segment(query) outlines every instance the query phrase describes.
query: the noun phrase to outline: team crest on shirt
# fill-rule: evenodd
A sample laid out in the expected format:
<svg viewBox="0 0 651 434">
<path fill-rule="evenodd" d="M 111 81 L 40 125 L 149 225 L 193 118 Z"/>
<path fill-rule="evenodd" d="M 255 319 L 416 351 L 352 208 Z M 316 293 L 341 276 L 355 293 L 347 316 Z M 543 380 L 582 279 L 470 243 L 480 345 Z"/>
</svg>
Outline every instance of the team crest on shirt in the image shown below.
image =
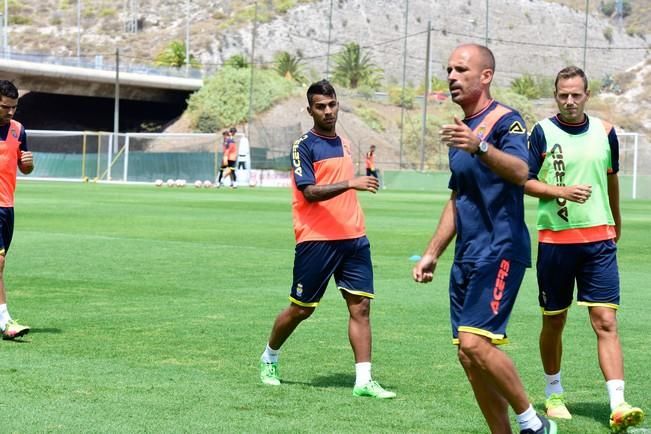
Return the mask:
<svg viewBox="0 0 651 434">
<path fill-rule="evenodd" d="M 298 283 L 296 289 L 296 293 L 298 297 L 302 296 L 303 292 L 303 287 L 302 283 Z"/>
<path fill-rule="evenodd" d="M 516 121 L 513 122 L 509 128 L 509 133 L 514 134 L 525 134 L 526 130 L 525 129 L 520 122 L 516 120 Z"/>
<path fill-rule="evenodd" d="M 17 139 L 18 137 L 18 135 L 15 129 L 12 128 L 11 131 L 11 135 L 15 138 Z"/>
<path fill-rule="evenodd" d="M 342 145 L 345 152 L 348 156 L 352 156 L 351 149 L 350 151 L 350 146 L 348 142 L 342 140 Z"/>
</svg>

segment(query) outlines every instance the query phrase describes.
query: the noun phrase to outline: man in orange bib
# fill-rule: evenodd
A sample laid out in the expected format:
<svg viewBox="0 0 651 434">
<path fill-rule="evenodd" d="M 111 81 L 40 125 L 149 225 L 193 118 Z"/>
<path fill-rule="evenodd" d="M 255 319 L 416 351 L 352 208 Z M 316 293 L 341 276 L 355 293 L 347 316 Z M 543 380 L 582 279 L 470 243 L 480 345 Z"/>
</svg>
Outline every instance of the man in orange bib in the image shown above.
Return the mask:
<svg viewBox="0 0 651 434">
<path fill-rule="evenodd" d="M 3 340 L 11 340 L 29 333 L 29 326 L 21 325 L 11 318 L 7 308 L 6 290 L 4 283 L 4 269 L 6 256 L 12 240 L 14 223 L 14 195 L 16 184 L 17 168 L 24 174 L 30 174 L 34 168 L 32 153 L 27 150 L 26 135 L 24 127 L 18 122 L 13 119 L 18 103 L 18 91 L 14 84 L 6 80 L 0 80 L 0 328 Z"/>
</svg>

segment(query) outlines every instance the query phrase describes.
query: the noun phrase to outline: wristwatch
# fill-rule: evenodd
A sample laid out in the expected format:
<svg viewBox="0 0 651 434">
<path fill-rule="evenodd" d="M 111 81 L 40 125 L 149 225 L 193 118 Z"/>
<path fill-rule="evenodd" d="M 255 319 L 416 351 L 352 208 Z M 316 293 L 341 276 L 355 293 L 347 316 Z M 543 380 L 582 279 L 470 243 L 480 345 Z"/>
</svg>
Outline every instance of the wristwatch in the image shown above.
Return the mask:
<svg viewBox="0 0 651 434">
<path fill-rule="evenodd" d="M 477 155 L 480 156 L 486 153 L 488 150 L 489 145 L 488 142 L 481 140 L 477 149 L 474 153 L 473 155 Z"/>
</svg>

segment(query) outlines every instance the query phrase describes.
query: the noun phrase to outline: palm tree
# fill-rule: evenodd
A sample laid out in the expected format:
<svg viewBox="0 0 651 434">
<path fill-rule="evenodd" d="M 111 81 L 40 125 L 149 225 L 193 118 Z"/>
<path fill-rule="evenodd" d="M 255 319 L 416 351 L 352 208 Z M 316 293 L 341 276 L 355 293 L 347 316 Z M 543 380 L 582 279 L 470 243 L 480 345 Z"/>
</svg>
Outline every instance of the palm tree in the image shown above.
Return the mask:
<svg viewBox="0 0 651 434">
<path fill-rule="evenodd" d="M 167 47 L 156 56 L 155 63 L 158 66 L 169 66 L 179 68 L 186 65 L 186 48 L 184 43 L 177 40 L 170 43 Z M 194 56 L 190 55 L 190 66 L 195 67 L 200 65 Z"/>
<path fill-rule="evenodd" d="M 368 53 L 363 52 L 361 47 L 356 42 L 350 42 L 344 46 L 344 50 L 336 54 L 334 59 L 336 64 L 333 76 L 333 80 L 353 89 L 361 84 L 365 84 L 372 87 L 378 87 L 380 76 L 380 70 L 373 63 Z"/>
<path fill-rule="evenodd" d="M 291 81 L 292 80 L 302 83 L 306 81 L 302 71 L 302 59 L 298 56 L 293 56 L 289 53 L 285 51 L 280 51 L 275 56 L 275 70 L 282 76 Z"/>
</svg>

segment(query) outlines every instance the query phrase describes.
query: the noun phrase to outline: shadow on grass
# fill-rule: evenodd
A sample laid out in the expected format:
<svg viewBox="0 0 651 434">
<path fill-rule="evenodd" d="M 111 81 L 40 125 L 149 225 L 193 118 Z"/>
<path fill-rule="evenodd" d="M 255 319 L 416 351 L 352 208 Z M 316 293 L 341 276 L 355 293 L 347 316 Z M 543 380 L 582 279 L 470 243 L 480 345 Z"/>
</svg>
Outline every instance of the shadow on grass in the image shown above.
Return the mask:
<svg viewBox="0 0 651 434">
<path fill-rule="evenodd" d="M 282 380 L 282 384 L 304 385 L 307 386 L 327 388 L 352 388 L 355 382 L 355 376 L 349 373 L 335 373 L 326 375 L 318 376 L 308 382 L 286 380 Z"/>
<path fill-rule="evenodd" d="M 39 334 L 43 333 L 44 334 L 59 334 L 63 332 L 62 329 L 56 328 L 31 328 L 30 330 L 30 334 L 34 334 L 35 333 Z"/>
<path fill-rule="evenodd" d="M 610 410 L 607 400 L 602 403 L 588 402 L 573 402 L 567 405 L 573 415 L 586 417 L 587 418 L 591 418 L 600 423 L 606 428 L 610 430 L 609 426 Z"/>
</svg>

